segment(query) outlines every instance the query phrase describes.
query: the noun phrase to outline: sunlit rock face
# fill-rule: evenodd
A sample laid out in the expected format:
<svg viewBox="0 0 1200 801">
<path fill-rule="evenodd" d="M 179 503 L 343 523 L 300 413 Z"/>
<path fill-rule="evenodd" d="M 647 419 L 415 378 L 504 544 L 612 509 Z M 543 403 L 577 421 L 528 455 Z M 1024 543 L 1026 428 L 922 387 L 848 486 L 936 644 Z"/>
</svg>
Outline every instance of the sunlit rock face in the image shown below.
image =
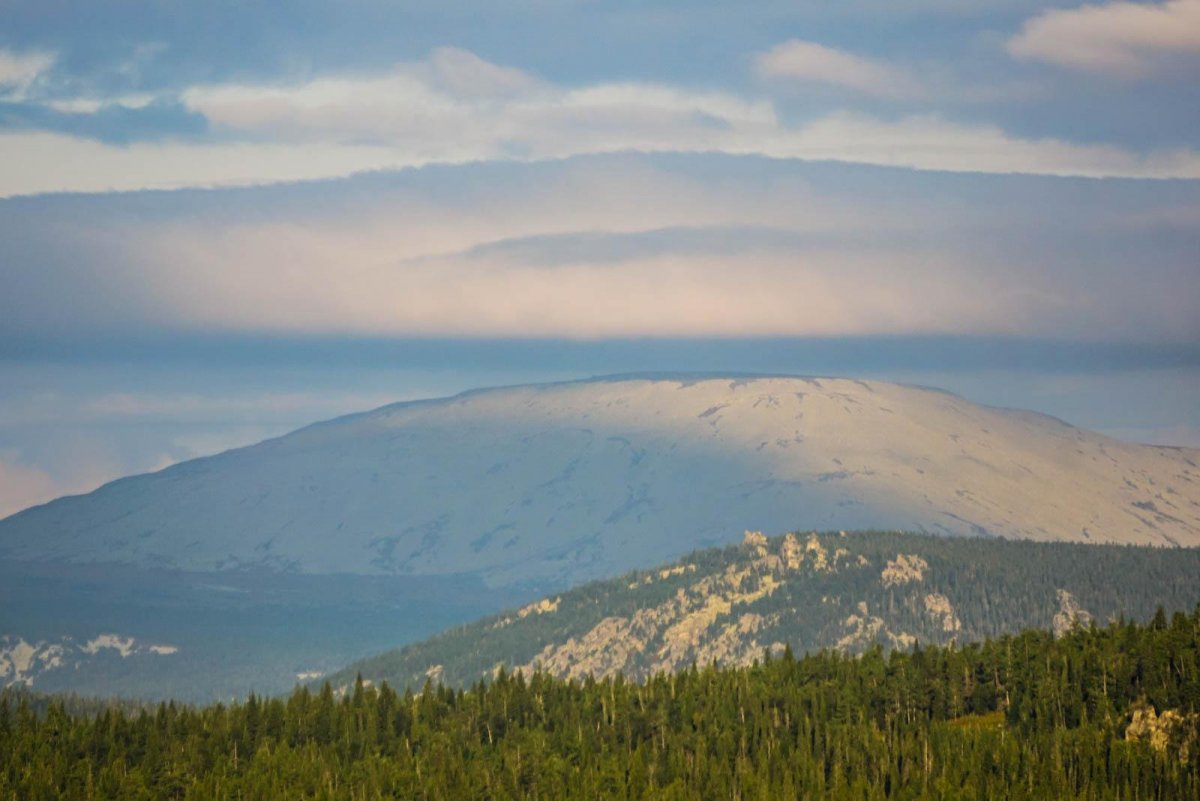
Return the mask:
<svg viewBox="0 0 1200 801">
<path fill-rule="evenodd" d="M 311 426 L 278 439 L 111 483 L 88 495 L 62 499 L 0 521 L 0 555 L 21 560 L 117 561 L 144 566 L 204 570 L 260 567 L 308 573 L 480 574 L 494 585 L 526 581 L 568 583 L 662 562 L 698 547 L 736 540 L 744 530 L 883 528 L 1045 540 L 1200 545 L 1200 451 L 1121 443 L 1039 414 L 985 407 L 937 390 L 877 382 L 819 378 L 631 377 L 477 391 L 446 399 L 400 404 Z"/>
<path fill-rule="evenodd" d="M 0 634 L 0 688 L 12 686 L 36 687 L 38 679 L 51 672 L 65 670 L 78 670 L 87 662 L 105 658 L 126 660 L 132 657 L 157 656 L 173 656 L 180 651 L 175 645 L 147 643 L 132 637 L 115 634 L 100 634 L 90 640 L 80 641 L 68 636 L 54 641 L 36 641 L 31 643 L 18 636 Z"/>
</svg>

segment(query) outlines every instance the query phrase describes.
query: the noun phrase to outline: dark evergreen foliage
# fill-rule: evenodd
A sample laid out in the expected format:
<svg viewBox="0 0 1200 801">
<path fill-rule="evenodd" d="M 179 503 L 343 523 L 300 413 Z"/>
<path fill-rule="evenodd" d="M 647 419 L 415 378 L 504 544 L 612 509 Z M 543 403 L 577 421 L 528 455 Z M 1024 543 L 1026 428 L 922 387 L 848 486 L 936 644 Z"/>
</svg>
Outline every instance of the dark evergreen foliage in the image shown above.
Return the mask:
<svg viewBox="0 0 1200 801">
<path fill-rule="evenodd" d="M 696 668 L 635 683 L 622 679 L 577 682 L 507 673 L 464 690 L 428 684 L 418 693 L 366 686 L 360 679 L 346 694 L 300 689 L 287 698 L 251 697 L 239 705 L 196 708 L 167 704 L 135 714 L 108 707 L 77 715 L 54 702 L 39 716 L 26 701 L 0 701 L 0 799 L 467 799 L 471 798 L 686 799 L 1200 799 L 1200 609 L 1190 614 L 1158 615 L 1147 625 L 1120 622 L 1077 630 L 1059 640 L 1039 629 L 963 647 L 937 646 L 887 653 L 876 647 L 856 657 L 828 651 L 797 659 L 789 652 L 748 668 Z M 1135 712 L 1172 710 L 1174 722 L 1158 740 L 1126 736 Z"/>
</svg>

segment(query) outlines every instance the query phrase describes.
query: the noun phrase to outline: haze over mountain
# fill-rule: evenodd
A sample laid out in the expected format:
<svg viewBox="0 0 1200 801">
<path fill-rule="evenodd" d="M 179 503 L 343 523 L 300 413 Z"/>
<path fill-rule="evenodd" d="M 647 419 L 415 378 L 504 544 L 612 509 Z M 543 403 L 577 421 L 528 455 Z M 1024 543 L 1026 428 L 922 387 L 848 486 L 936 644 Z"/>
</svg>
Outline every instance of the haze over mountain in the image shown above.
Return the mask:
<svg viewBox="0 0 1200 801">
<path fill-rule="evenodd" d="M 880 528 L 1031 539 L 1190 546 L 1200 544 L 1200 451 L 1125 444 L 1031 412 L 984 407 L 936 390 L 877 382 L 819 378 L 634 376 L 469 392 L 447 399 L 397 404 L 311 426 L 277 439 L 108 484 L 89 495 L 61 499 L 0 521 L 0 555 L 19 561 L 118 562 L 141 567 L 207 571 L 257 568 L 304 573 L 478 575 L 493 585 L 562 585 L 660 563 L 698 547 L 731 541 L 748 528 L 774 533 L 797 529 Z"/>
</svg>

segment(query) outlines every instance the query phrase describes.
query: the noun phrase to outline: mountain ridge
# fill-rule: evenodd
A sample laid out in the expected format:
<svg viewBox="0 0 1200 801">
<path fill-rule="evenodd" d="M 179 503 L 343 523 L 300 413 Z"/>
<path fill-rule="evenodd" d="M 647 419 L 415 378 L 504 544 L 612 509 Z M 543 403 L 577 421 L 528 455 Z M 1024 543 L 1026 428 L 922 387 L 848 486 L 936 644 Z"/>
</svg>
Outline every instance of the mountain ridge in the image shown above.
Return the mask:
<svg viewBox="0 0 1200 801">
<path fill-rule="evenodd" d="M 203 570 L 261 567 L 284 571 L 403 574 L 478 573 L 495 585 L 530 581 L 569 584 L 673 558 L 694 548 L 726 542 L 734 532 L 753 527 L 773 533 L 800 528 L 890 528 L 1045 539 L 1200 544 L 1200 452 L 1134 445 L 1102 437 L 1042 413 L 979 405 L 942 390 L 876 381 L 754 374 L 653 373 L 471 390 L 446 398 L 404 401 L 310 425 L 264 442 L 113 482 L 87 495 L 59 499 L 0 521 L 0 553 L 11 559 L 113 560 L 147 566 Z"/>
<path fill-rule="evenodd" d="M 888 650 L 979 641 L 1031 628 L 1049 629 L 1060 637 L 1075 626 L 1117 618 L 1148 619 L 1158 607 L 1190 613 L 1200 601 L 1200 550 L 973 538 L 948 538 L 901 532 L 795 532 L 773 538 L 747 531 L 741 544 L 695 552 L 679 560 L 554 594 L 349 665 L 316 683 L 345 689 L 359 676 L 373 684 L 418 689 L 428 680 L 466 687 L 504 671 L 543 672 L 560 679 L 610 678 L 619 674 L 635 682 L 698 665 L 744 666 L 785 648 L 798 654 L 826 650 L 855 654 L 880 646 Z"/>
</svg>

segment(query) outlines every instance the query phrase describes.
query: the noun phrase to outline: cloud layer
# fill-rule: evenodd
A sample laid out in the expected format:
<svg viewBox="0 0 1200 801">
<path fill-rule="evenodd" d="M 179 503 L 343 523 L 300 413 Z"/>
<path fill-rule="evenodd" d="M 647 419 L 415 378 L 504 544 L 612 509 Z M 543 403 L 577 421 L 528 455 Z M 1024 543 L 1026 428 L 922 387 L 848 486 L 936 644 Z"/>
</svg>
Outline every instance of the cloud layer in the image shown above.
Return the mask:
<svg viewBox="0 0 1200 801">
<path fill-rule="evenodd" d="M 1012 134 L 994 123 L 956 120 L 930 111 L 854 111 L 844 107 L 797 115 L 783 100 L 751 91 L 706 90 L 660 82 L 634 81 L 561 84 L 517 68 L 491 63 L 462 48 L 438 47 L 424 60 L 398 63 L 383 71 L 320 76 L 291 82 L 193 84 L 177 95 L 179 119 L 204 121 L 205 136 L 112 143 L 67 131 L 103 114 L 150 115 L 167 102 L 143 91 L 103 97 L 48 95 L 30 106 L 60 115 L 60 130 L 0 128 L 0 197 L 63 191 L 103 192 L 136 189 L 250 185 L 343 176 L 357 172 L 431 164 L 507 160 L 529 161 L 628 151 L 751 154 L 790 159 L 824 160 L 964 172 L 1146 178 L 1200 178 L 1200 151 L 1186 146 L 1134 149 L 1112 144 L 1078 144 L 1066 138 Z M 758 54 L 757 71 L 778 86 L 798 82 L 828 86 L 858 95 L 913 103 L 943 95 L 977 99 L 1004 95 L 1006 87 L 963 87 L 919 80 L 904 67 L 795 38 Z M 1071 17 L 1039 17 L 1010 47 L 1016 54 L 1042 58 L 1041 41 L 1061 43 L 1060 54 L 1087 50 L 1058 35 L 1061 28 L 1076 30 Z M 45 56 L 0 53 L 0 69 L 22 93 L 50 65 Z M 1123 52 L 1087 28 L 1077 39 L 1098 43 L 1098 52 Z"/>
<path fill-rule="evenodd" d="M 1191 56 L 1194 65 L 1200 61 L 1200 0 L 1168 0 L 1162 4 L 1120 2 L 1098 5 L 1084 5 L 1074 9 L 1045 11 L 1026 22 L 1021 32 L 1008 43 L 1008 52 L 1019 58 L 1041 61 L 1072 69 L 1131 78 L 1146 78 L 1176 56 Z M 1194 68 L 1191 72 L 1193 81 L 1197 73 Z"/>
<path fill-rule="evenodd" d="M 660 157 L 606 156 L 533 164 L 447 167 L 273 191 L 231 190 L 179 197 L 143 195 L 118 204 L 73 200 L 9 201 L 0 246 L 15 292 L 0 300 L 0 317 L 13 334 L 150 329 L 298 334 L 597 338 L 643 336 L 828 336 L 925 333 L 1183 341 L 1200 336 L 1191 302 L 1199 290 L 1194 264 L 1195 233 L 1186 222 L 1198 199 L 1195 186 L 1179 185 L 1153 196 L 1130 185 L 1015 177 L 990 180 L 862 167 L 813 166 L 745 157 Z"/>
</svg>

